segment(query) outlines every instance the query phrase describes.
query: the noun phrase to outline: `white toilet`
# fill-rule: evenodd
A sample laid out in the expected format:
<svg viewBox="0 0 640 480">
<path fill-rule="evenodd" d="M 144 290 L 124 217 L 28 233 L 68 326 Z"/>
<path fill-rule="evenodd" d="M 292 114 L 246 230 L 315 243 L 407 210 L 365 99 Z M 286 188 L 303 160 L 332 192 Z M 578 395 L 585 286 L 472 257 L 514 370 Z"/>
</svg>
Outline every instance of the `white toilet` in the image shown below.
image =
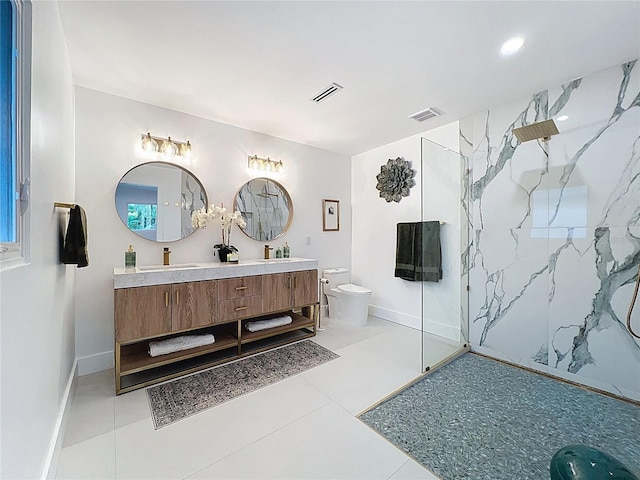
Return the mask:
<svg viewBox="0 0 640 480">
<path fill-rule="evenodd" d="M 334 319 L 343 320 L 347 323 L 352 325 L 363 326 L 367 325 L 368 307 L 372 291 L 370 289 L 350 283 L 350 274 L 348 269 L 344 268 L 323 269 L 323 278 L 329 282 L 322 283 L 324 293 L 328 300 L 329 318 Z"/>
</svg>

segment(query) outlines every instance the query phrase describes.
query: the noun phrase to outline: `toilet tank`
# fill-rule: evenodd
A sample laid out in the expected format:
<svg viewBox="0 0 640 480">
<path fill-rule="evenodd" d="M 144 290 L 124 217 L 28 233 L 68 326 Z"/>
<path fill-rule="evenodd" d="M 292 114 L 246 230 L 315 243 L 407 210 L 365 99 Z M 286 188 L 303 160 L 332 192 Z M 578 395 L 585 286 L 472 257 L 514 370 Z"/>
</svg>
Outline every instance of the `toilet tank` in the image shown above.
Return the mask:
<svg viewBox="0 0 640 480">
<path fill-rule="evenodd" d="M 347 284 L 350 283 L 350 273 L 348 269 L 344 268 L 332 268 L 323 270 L 323 278 L 326 278 L 329 282 L 329 288 L 331 289 L 335 288 L 339 285 Z"/>
</svg>

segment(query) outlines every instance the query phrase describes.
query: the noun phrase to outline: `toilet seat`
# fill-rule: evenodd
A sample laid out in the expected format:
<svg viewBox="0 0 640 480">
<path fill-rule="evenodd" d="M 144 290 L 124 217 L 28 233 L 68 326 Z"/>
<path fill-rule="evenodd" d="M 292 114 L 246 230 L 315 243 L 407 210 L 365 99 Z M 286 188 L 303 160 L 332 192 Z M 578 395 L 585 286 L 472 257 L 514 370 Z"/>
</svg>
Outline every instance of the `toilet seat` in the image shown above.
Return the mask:
<svg viewBox="0 0 640 480">
<path fill-rule="evenodd" d="M 354 296 L 369 295 L 372 291 L 369 289 L 358 285 L 352 284 L 345 284 L 341 285 L 338 285 L 336 289 L 346 295 Z"/>
</svg>

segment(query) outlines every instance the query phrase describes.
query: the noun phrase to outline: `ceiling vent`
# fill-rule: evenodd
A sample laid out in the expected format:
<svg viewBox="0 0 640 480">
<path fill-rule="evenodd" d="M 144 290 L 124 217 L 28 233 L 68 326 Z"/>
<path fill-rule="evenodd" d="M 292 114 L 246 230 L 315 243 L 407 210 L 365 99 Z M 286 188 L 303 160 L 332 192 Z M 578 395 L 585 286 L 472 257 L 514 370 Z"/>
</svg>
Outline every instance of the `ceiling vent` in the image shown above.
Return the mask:
<svg viewBox="0 0 640 480">
<path fill-rule="evenodd" d="M 319 103 L 343 89 L 343 87 L 336 83 L 331 83 L 331 84 L 313 97 L 309 100 L 315 103 Z"/>
<path fill-rule="evenodd" d="M 419 122 L 422 122 L 441 115 L 443 113 L 432 107 L 426 109 L 413 114 L 408 117 Z"/>
</svg>

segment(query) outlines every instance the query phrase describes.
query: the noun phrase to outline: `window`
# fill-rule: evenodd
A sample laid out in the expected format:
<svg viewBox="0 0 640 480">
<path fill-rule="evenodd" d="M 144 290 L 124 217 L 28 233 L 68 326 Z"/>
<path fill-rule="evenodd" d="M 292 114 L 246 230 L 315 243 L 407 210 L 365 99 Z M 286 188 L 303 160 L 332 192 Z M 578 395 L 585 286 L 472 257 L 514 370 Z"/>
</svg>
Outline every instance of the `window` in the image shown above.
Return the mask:
<svg viewBox="0 0 640 480">
<path fill-rule="evenodd" d="M 148 204 L 128 203 L 128 228 L 133 231 L 144 230 L 156 230 L 157 222 L 157 204 Z"/>
<path fill-rule="evenodd" d="M 0 0 L 0 268 L 26 261 L 28 256 L 28 228 L 27 215 L 29 179 L 29 135 L 30 113 L 30 74 L 31 24 L 30 3 L 19 0 Z"/>
</svg>

